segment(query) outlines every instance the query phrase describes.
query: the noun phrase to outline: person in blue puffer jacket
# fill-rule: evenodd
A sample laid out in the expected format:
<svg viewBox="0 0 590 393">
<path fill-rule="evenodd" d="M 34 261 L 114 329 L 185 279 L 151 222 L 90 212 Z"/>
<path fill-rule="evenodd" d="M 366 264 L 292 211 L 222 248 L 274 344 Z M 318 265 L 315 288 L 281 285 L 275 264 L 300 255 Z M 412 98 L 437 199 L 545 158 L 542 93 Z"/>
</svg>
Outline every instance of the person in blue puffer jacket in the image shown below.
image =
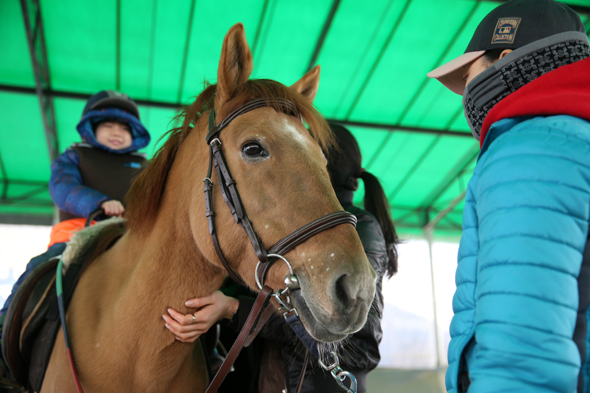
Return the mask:
<svg viewBox="0 0 590 393">
<path fill-rule="evenodd" d="M 568 7 L 554 0 L 512 0 L 497 7 L 481 21 L 464 55 L 428 74 L 462 96 L 465 114 L 473 134 L 480 142 L 481 150 L 473 176 L 467 188 L 456 278 L 457 289 L 453 301 L 454 316 L 451 323 L 446 384 L 448 392 L 590 392 L 590 331 L 588 327 L 590 295 L 590 244 L 588 240 L 590 216 L 590 48 L 584 26 L 577 14 Z"/>
</svg>

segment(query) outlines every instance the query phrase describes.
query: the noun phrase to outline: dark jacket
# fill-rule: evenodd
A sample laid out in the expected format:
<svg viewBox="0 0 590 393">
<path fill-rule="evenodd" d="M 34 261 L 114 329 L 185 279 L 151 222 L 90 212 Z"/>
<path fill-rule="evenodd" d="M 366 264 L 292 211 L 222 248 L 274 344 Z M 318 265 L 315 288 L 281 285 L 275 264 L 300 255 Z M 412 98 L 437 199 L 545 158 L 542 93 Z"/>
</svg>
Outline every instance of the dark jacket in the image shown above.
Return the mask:
<svg viewBox="0 0 590 393">
<path fill-rule="evenodd" d="M 117 154 L 82 143 L 71 146 L 52 163 L 49 189 L 54 202 L 60 210 L 60 221 L 78 217 L 86 218 L 89 214 L 98 209 L 103 202 L 110 200 L 118 200 L 124 203 L 124 198 L 134 178 L 140 173 L 141 169 L 146 162 L 145 155 L 138 153 L 130 153 Z"/>
<path fill-rule="evenodd" d="M 360 331 L 348 337 L 343 343 L 339 351 L 340 364 L 344 370 L 352 372 L 357 380 L 359 392 L 367 392 L 366 375 L 380 362 L 379 344 L 382 338 L 381 322 L 383 309 L 382 280 L 387 266 L 388 259 L 384 237 L 377 221 L 369 212 L 344 202 L 344 208 L 357 217 L 358 222 L 356 228 L 369 261 L 377 273 L 377 280 L 375 297 L 365 325 Z M 261 346 L 273 347 L 273 342 L 278 343 L 282 353 L 285 379 L 287 384 L 287 392 L 296 393 L 305 359 L 305 349 L 282 316 L 276 312 L 268 321 L 256 340 L 259 346 L 249 351 L 265 352 Z M 316 360 L 310 355 L 301 392 L 333 392 L 346 391 L 337 385 L 332 376 L 321 369 Z M 244 324 L 255 300 L 252 296 L 238 296 L 240 305 L 230 324 L 234 330 L 239 331 Z M 259 370 L 259 364 L 248 363 L 249 375 L 255 378 Z M 254 387 L 247 390 L 245 380 L 241 380 L 242 391 L 256 391 Z M 225 290 L 226 294 L 231 295 L 231 290 Z M 252 386 L 256 385 L 258 381 L 251 381 Z M 239 356 L 250 356 L 246 350 L 246 354 Z M 232 383 L 230 374 L 228 384 Z M 235 365 L 238 372 L 239 365 Z M 261 341 L 267 341 L 264 345 Z"/>
</svg>

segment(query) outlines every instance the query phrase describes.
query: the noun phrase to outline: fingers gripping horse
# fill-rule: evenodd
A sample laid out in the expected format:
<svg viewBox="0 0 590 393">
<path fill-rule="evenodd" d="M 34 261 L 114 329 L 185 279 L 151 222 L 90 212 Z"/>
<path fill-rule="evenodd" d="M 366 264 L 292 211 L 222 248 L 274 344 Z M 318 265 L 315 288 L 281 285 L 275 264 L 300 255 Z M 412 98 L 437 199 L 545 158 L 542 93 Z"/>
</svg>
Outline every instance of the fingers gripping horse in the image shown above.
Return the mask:
<svg viewBox="0 0 590 393">
<path fill-rule="evenodd" d="M 342 210 L 331 186 L 322 149 L 329 147 L 332 137 L 326 123 L 312 105 L 319 83 L 319 65 L 290 87 L 271 80 L 248 80 L 253 67 L 251 54 L 241 23 L 231 28 L 224 39 L 218 72 L 218 84 L 207 87 L 185 111 L 182 127 L 172 130 L 166 142 L 132 187 L 128 196 L 126 231 L 118 241 L 95 259 L 81 277 L 67 312 L 69 335 L 79 379 L 86 392 L 204 392 L 208 383 L 204 352 L 198 339 L 194 344 L 180 343 L 165 328 L 161 317 L 169 306 L 186 313 L 196 311 L 183 306 L 187 298 L 205 296 L 218 288 L 227 275 L 216 253 L 207 225 L 203 180 L 208 171 L 207 119 L 210 110 L 215 109 L 217 123 L 239 106 L 255 99 L 279 99 L 291 102 L 308 126 L 308 131 L 298 117 L 270 105 L 253 110 L 235 118 L 219 136 L 228 166 L 236 182 L 244 207 L 261 242 L 267 248 L 298 228 L 329 213 Z M 306 329 L 319 342 L 339 341 L 363 326 L 374 295 L 375 274 L 364 254 L 362 245 L 352 225 L 342 224 L 315 235 L 286 254 L 300 282 L 301 292 L 293 300 Z M 255 270 L 257 260 L 248 237 L 232 216 L 219 190 L 215 189 L 212 200 L 220 246 L 230 266 L 251 288 L 256 289 Z M 69 368 L 63 335 L 58 334 L 41 391 L 45 393 L 68 393 L 76 390 Z M 266 284 L 276 289 L 284 287 L 283 280 L 289 272 L 286 265 L 277 263 L 268 270 Z M 214 172 L 211 180 L 216 184 L 219 180 Z"/>
</svg>

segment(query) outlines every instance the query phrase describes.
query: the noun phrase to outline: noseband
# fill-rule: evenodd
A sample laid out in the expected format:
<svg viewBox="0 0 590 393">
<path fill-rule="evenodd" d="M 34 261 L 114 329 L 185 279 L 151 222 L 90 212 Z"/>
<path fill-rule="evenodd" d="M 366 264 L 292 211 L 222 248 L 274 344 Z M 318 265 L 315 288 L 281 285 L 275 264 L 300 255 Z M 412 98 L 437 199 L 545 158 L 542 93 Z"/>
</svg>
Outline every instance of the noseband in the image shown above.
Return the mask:
<svg viewBox="0 0 590 393">
<path fill-rule="evenodd" d="M 295 116 L 302 122 L 300 113 L 291 101 L 276 99 L 255 99 L 244 104 L 233 111 L 218 124 L 215 124 L 215 110 L 211 110 L 209 116 L 209 129 L 206 139 L 210 147 L 209 167 L 207 176 L 204 180 L 204 187 L 206 206 L 206 213 L 209 229 L 217 255 L 230 276 L 239 283 L 246 285 L 243 279 L 229 266 L 222 252 L 216 232 L 212 202 L 213 181 L 211 181 L 212 167 L 215 166 L 219 180 L 219 187 L 223 197 L 237 223 L 241 225 L 249 238 L 259 262 L 256 271 L 256 277 L 262 277 L 263 282 L 267 271 L 278 257 L 274 255 L 282 256 L 295 247 L 317 234 L 333 227 L 347 223 L 356 226 L 357 220 L 355 216 L 345 211 L 339 211 L 328 214 L 307 224 L 280 240 L 268 250 L 263 245 L 256 233 L 242 203 L 235 181 L 232 177 L 226 162 L 219 137 L 220 132 L 230 124 L 236 117 L 258 108 L 279 106 L 284 113 Z"/>
</svg>

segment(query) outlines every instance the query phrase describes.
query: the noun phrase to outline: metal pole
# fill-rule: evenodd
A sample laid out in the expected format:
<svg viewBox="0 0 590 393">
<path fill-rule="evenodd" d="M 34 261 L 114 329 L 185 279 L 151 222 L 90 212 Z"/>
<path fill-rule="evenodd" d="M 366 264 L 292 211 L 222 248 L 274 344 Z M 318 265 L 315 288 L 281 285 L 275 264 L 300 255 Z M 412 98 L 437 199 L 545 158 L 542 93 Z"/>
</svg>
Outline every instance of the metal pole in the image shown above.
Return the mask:
<svg viewBox="0 0 590 393">
<path fill-rule="evenodd" d="M 424 232 L 429 231 L 433 231 L 434 227 L 453 209 L 463 200 L 466 194 L 466 190 L 459 195 L 454 199 L 451 202 L 448 206 L 437 214 L 434 219 L 428 221 L 428 223 L 423 227 Z"/>
<path fill-rule="evenodd" d="M 434 321 L 435 339 L 437 362 L 436 361 L 437 370 L 441 368 L 440 349 L 439 339 L 438 316 L 435 285 L 434 269 L 432 245 L 433 245 L 433 234 L 435 226 L 455 207 L 463 200 L 466 194 L 466 190 L 452 200 L 450 204 L 436 215 L 432 220 L 429 219 L 428 210 L 426 219 L 427 223 L 423 228 L 424 235 L 428 243 L 431 277 L 431 283 L 433 300 L 434 314 Z"/>
<path fill-rule="evenodd" d="M 35 90 L 39 100 L 41 112 L 43 120 L 50 161 L 52 161 L 57 157 L 59 150 L 56 128 L 56 123 L 52 96 L 44 92 L 50 90 L 50 76 L 45 43 L 39 0 L 20 0 L 25 25 L 30 53 L 36 84 Z"/>
<path fill-rule="evenodd" d="M 404 126 L 392 124 L 373 123 L 352 121 L 337 119 L 325 119 L 331 122 L 335 122 L 348 127 L 357 127 L 394 132 L 395 131 L 430 134 L 448 136 L 452 136 L 473 138 L 470 132 L 452 131 L 441 129 Z M 86 100 L 92 95 L 70 91 L 66 91 L 46 89 L 41 92 L 47 96 L 53 98 L 65 98 Z M 175 103 L 143 99 L 133 99 L 137 104 L 143 106 L 177 110 L 184 105 L 181 103 Z M 36 94 L 36 90 L 32 88 L 12 85 L 0 84 L 0 91 L 11 92 L 25 94 Z"/>
<path fill-rule="evenodd" d="M 439 334 L 437 306 L 435 286 L 434 269 L 433 258 L 432 245 L 433 241 L 432 236 L 432 228 L 424 231 L 425 236 L 428 243 L 429 255 L 430 268 L 431 276 L 432 298 L 433 307 L 434 313 L 434 330 L 435 334 L 436 356 L 436 366 L 437 370 L 441 367 L 440 354 Z"/>
</svg>

